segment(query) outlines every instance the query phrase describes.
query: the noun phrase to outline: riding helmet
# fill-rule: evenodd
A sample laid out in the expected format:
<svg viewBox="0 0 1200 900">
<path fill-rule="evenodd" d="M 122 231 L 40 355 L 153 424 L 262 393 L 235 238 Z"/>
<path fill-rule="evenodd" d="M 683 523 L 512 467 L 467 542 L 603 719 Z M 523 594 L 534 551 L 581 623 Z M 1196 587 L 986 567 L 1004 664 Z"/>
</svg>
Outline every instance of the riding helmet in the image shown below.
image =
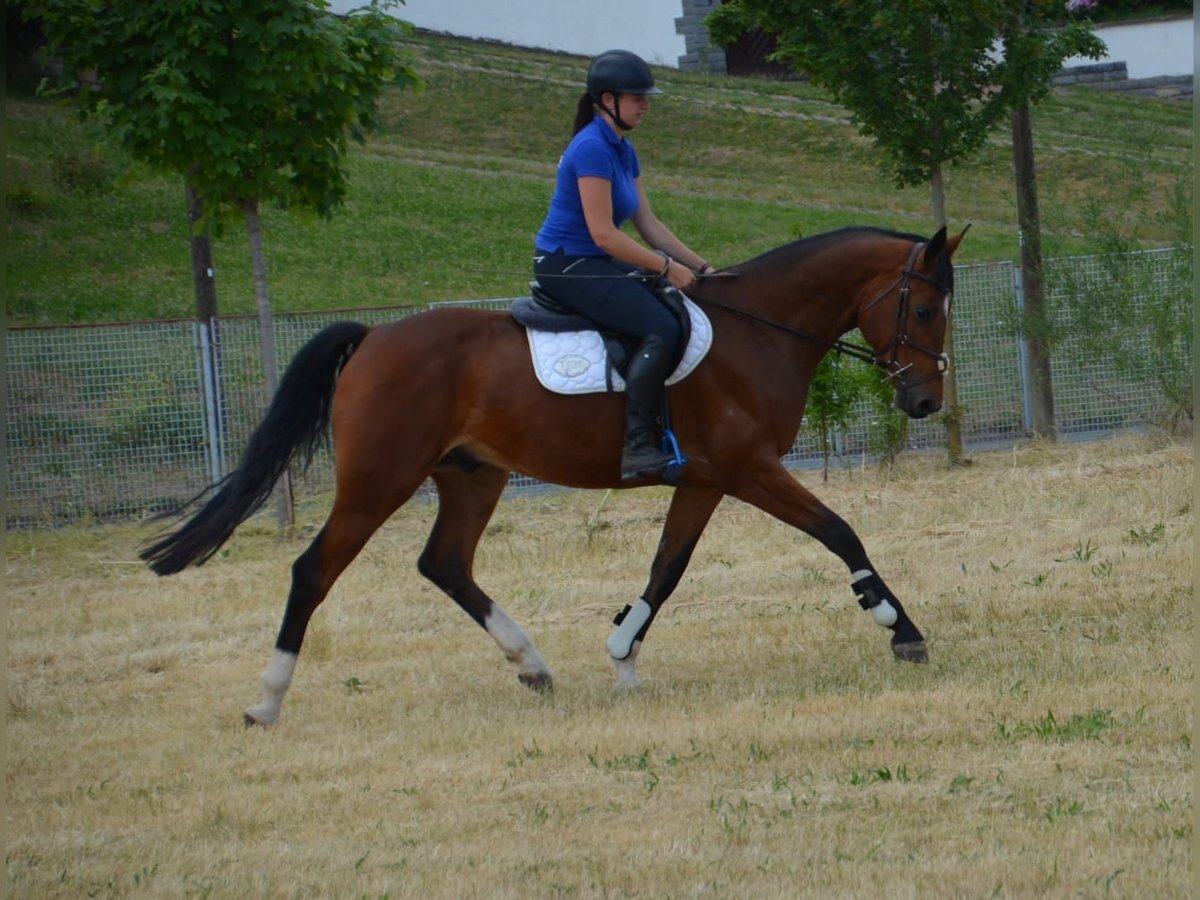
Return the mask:
<svg viewBox="0 0 1200 900">
<path fill-rule="evenodd" d="M 654 79 L 649 67 L 642 58 L 629 51 L 616 49 L 604 52 L 594 59 L 589 69 L 587 77 L 587 92 L 597 103 L 604 91 L 638 95 L 657 95 L 663 92 L 654 86 Z"/>
</svg>

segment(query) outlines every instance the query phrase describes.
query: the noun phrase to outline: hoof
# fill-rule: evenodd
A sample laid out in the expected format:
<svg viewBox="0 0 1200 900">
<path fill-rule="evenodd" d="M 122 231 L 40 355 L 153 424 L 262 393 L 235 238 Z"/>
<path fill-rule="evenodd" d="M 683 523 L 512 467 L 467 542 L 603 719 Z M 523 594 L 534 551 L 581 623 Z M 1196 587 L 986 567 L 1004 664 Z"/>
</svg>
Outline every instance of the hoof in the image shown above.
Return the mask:
<svg viewBox="0 0 1200 900">
<path fill-rule="evenodd" d="M 892 643 L 892 650 L 897 659 L 908 662 L 917 663 L 927 663 L 929 658 L 925 642 L 922 640 L 905 643 Z"/>
<path fill-rule="evenodd" d="M 634 692 L 640 690 L 642 683 L 638 677 L 635 675 L 631 677 L 619 677 L 614 686 L 614 690 L 619 693 Z"/>
<path fill-rule="evenodd" d="M 270 715 L 270 710 L 265 710 L 256 705 L 245 710 L 243 714 L 243 723 L 247 728 L 254 727 L 269 727 L 275 724 L 278 719 L 278 710 L 275 711 L 274 716 Z"/>
<path fill-rule="evenodd" d="M 523 672 L 518 675 L 519 681 L 528 688 L 539 693 L 549 693 L 553 691 L 553 680 L 551 674 L 547 672 Z"/>
</svg>

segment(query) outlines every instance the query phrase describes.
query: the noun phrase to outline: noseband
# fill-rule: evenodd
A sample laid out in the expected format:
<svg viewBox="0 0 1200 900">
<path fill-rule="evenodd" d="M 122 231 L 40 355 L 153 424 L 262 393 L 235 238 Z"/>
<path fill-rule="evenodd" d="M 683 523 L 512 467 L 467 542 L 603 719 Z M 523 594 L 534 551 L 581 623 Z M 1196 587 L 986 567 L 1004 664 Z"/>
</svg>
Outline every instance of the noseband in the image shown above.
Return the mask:
<svg viewBox="0 0 1200 900">
<path fill-rule="evenodd" d="M 877 353 L 871 353 L 867 361 L 885 370 L 887 378 L 896 381 L 898 389 L 905 390 L 918 386 L 939 377 L 947 371 L 949 362 L 947 354 L 936 352 L 910 339 L 908 333 L 909 302 L 911 294 L 911 279 L 917 279 L 940 288 L 936 279 L 914 270 L 914 262 L 926 245 L 918 242 L 913 247 L 900 276 L 862 308 L 860 316 L 882 301 L 894 290 L 899 288 L 895 333 L 891 344 L 889 358 L 884 359 Z M 908 347 L 937 361 L 937 372 L 916 381 L 911 381 L 902 376 L 913 364 L 901 365 L 898 358 L 901 347 Z"/>
</svg>

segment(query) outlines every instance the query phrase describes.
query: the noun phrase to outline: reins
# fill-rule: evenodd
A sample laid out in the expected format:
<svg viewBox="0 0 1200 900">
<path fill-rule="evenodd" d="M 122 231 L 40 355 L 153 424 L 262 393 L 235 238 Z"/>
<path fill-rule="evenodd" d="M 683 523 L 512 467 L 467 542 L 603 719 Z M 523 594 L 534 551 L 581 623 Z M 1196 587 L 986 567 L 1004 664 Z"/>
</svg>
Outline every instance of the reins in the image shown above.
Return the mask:
<svg viewBox="0 0 1200 900">
<path fill-rule="evenodd" d="M 688 295 L 695 303 L 719 308 L 772 328 L 821 345 L 840 353 L 874 365 L 882 365 L 869 349 L 840 339 L 832 342 L 742 309 L 709 299 Z M 606 279 L 656 281 L 660 280 L 656 275 L 636 271 L 619 275 L 604 275 L 561 273 L 544 273 L 537 276 L 539 280 L 547 278 L 601 280 Z M 716 279 L 726 280 L 738 277 L 739 273 L 735 271 L 723 271 L 693 276 L 698 280 Z M 899 283 L 899 278 L 867 307 L 884 297 Z"/>
<path fill-rule="evenodd" d="M 743 309 L 714 300 L 689 295 L 690 299 L 702 306 L 710 306 L 719 308 L 768 327 L 820 345 L 839 353 L 878 366 L 875 354 L 868 348 L 839 339 L 832 342 L 795 328 L 783 324 Z"/>
<path fill-rule="evenodd" d="M 908 306 L 911 293 L 910 280 L 915 279 L 937 286 L 936 280 L 913 269 L 913 265 L 925 244 L 918 242 L 913 247 L 900 275 L 861 309 L 864 314 L 899 287 L 896 329 L 890 351 L 890 359 L 882 359 L 879 354 L 866 347 L 839 339 L 830 341 L 742 309 L 712 299 L 692 297 L 698 304 L 717 307 L 745 318 L 822 346 L 833 351 L 885 370 L 887 379 L 900 379 L 903 387 L 910 388 L 936 377 L 932 375 L 920 381 L 907 383 L 900 377 L 912 365 L 901 366 L 897 355 L 900 347 L 907 346 L 939 361 L 938 375 L 944 373 L 949 365 L 945 353 L 937 353 L 910 340 L 907 333 Z"/>
</svg>

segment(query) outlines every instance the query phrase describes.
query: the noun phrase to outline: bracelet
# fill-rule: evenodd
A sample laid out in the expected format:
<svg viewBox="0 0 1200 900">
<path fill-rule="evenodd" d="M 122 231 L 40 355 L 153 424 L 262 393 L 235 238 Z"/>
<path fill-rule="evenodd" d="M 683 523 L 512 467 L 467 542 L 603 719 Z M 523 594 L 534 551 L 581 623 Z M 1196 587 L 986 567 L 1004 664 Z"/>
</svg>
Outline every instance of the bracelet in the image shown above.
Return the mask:
<svg viewBox="0 0 1200 900">
<path fill-rule="evenodd" d="M 715 272 L 716 268 L 707 262 L 702 262 L 698 270 L 699 274 L 706 274 L 710 272 Z"/>
<path fill-rule="evenodd" d="M 670 266 L 673 261 L 671 257 L 664 253 L 660 253 L 664 260 L 664 265 L 658 277 L 663 278 L 667 276 Z"/>
</svg>

